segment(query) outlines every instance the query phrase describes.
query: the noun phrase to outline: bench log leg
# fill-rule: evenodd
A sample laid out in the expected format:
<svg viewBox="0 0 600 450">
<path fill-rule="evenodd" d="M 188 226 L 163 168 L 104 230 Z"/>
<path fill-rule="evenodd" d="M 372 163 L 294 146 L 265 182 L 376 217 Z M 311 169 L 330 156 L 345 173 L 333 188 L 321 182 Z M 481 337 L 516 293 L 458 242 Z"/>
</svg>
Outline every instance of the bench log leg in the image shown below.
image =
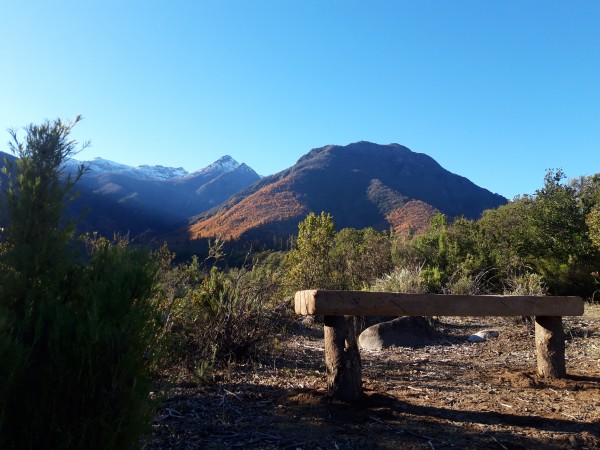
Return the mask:
<svg viewBox="0 0 600 450">
<path fill-rule="evenodd" d="M 537 316 L 535 319 L 535 334 L 538 374 L 543 377 L 552 378 L 563 378 L 566 376 L 565 355 L 565 340 L 562 325 L 562 317 L 558 316 Z"/>
<path fill-rule="evenodd" d="M 346 401 L 351 401 L 359 399 L 362 391 L 361 368 L 361 363 L 356 336 L 355 318 L 351 316 L 324 316 L 324 323 L 325 362 L 327 373 L 327 387 L 329 391 L 335 398 Z"/>
</svg>

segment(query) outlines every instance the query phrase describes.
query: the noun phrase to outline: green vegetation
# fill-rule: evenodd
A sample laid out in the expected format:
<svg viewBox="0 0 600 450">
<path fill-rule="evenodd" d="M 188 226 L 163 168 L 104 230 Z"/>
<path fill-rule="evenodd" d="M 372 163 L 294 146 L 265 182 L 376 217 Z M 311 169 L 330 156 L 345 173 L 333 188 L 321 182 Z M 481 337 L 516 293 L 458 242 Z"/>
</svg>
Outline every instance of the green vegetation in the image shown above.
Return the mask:
<svg viewBox="0 0 600 450">
<path fill-rule="evenodd" d="M 450 222 L 442 213 L 434 217 L 427 232 L 419 235 L 389 235 L 369 229 L 362 230 L 346 229 L 336 232 L 332 216 L 323 212 L 319 217 L 312 213 L 300 224 L 296 248 L 288 254 L 289 274 L 295 289 L 315 288 L 396 290 L 410 292 L 430 292 L 464 294 L 491 293 L 510 293 L 527 295 L 558 294 L 591 297 L 597 288 L 600 263 L 600 174 L 565 182 L 565 175 L 559 170 L 546 173 L 543 187 L 530 196 L 518 197 L 508 204 L 485 212 L 479 220 L 471 220 L 460 217 Z"/>
<path fill-rule="evenodd" d="M 334 218 L 329 213 L 309 214 L 302 222 L 288 252 L 249 253 L 237 268 L 225 268 L 223 241 L 209 242 L 208 256 L 202 261 L 195 256 L 179 265 L 166 245 L 153 252 L 125 240 L 75 236 L 75 223 L 64 217 L 65 205 L 84 169 L 65 174 L 64 163 L 77 151 L 77 144 L 67 138 L 79 118 L 69 124 L 57 121 L 26 127 L 26 142 L 20 142 L 13 131 L 11 149 L 19 159 L 3 168 L 8 180 L 2 207 L 7 225 L 0 236 L 0 448 L 137 448 L 153 412 L 149 394 L 154 375 L 189 373 L 202 383 L 227 363 L 263 357 L 281 329 L 294 292 L 301 289 L 368 289 L 381 291 L 430 292 L 459 294 L 506 293 L 521 295 L 570 294 L 593 298 L 598 292 L 600 261 L 600 174 L 567 182 L 562 171 L 548 171 L 541 189 L 498 208 L 486 211 L 479 220 L 434 216 L 425 234 L 392 234 L 368 228 L 335 230 Z"/>
<path fill-rule="evenodd" d="M 288 255 L 289 273 L 292 284 L 300 289 L 308 289 L 317 287 L 325 289 L 335 289 L 335 280 L 334 267 L 331 255 L 334 246 L 335 228 L 332 216 L 324 212 L 318 216 L 311 212 L 299 225 L 299 230 L 296 242 L 296 248 L 292 249 Z"/>
<path fill-rule="evenodd" d="M 219 270 L 213 263 L 218 262 L 221 255 L 221 242 L 212 243 L 209 257 L 201 263 L 194 256 L 191 262 L 172 266 L 173 256 L 164 245 L 160 251 L 163 264 L 157 290 L 165 325 L 163 329 L 163 343 L 166 347 L 164 367 L 184 367 L 200 381 L 204 381 L 214 368 L 228 362 L 244 360 L 259 355 L 265 344 L 273 339 L 273 324 L 277 317 L 276 311 L 277 301 L 281 302 L 283 289 L 282 284 L 283 274 L 279 268 L 268 260 L 254 260 L 248 269 L 244 267 L 227 271 Z"/>
</svg>

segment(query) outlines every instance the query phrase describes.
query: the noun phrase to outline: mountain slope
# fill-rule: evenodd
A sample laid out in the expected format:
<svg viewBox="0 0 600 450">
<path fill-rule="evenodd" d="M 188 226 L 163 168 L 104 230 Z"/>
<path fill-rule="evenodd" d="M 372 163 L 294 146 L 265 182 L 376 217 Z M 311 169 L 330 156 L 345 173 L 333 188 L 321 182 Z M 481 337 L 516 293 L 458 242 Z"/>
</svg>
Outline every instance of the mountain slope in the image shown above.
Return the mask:
<svg viewBox="0 0 600 450">
<path fill-rule="evenodd" d="M 339 230 L 345 227 L 362 228 L 370 226 L 380 229 L 422 227 L 437 210 L 451 217 L 463 215 L 470 218 L 478 218 L 482 211 L 506 203 L 506 199 L 477 186 L 467 179 L 447 171 L 428 155 L 413 152 L 399 144 L 381 145 L 366 142 L 360 142 L 344 146 L 329 146 L 313 149 L 289 169 L 261 180 L 233 198 L 216 210 L 202 216 L 194 223 L 180 233 L 180 238 L 194 239 L 217 236 L 228 238 L 248 238 L 269 241 L 273 235 L 285 236 L 297 233 L 297 224 L 310 211 L 317 212 L 326 211 L 332 214 Z"/>
</svg>

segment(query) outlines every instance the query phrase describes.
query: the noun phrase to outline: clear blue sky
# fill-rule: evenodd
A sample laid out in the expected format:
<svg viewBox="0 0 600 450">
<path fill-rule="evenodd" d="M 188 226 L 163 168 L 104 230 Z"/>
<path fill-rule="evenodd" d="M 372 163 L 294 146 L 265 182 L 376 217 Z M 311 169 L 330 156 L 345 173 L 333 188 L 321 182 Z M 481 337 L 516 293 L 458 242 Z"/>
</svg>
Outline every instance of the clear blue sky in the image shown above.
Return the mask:
<svg viewBox="0 0 600 450">
<path fill-rule="evenodd" d="M 2 150 L 7 151 L 8 129 L 59 117 L 67 120 L 81 113 L 85 119 L 73 133 L 78 140 L 92 140 L 92 146 L 77 159 L 99 156 L 130 165 L 159 164 L 197 170 L 227 153 L 264 175 L 284 170 L 312 148 L 366 140 L 384 144 L 396 142 L 433 157 L 444 167 L 508 198 L 540 188 L 546 168 L 561 168 L 571 177 L 600 172 L 600 1 L 594 0 L 347 1 L 321 0 L 228 1 L 0 0 L 0 126 Z"/>
</svg>

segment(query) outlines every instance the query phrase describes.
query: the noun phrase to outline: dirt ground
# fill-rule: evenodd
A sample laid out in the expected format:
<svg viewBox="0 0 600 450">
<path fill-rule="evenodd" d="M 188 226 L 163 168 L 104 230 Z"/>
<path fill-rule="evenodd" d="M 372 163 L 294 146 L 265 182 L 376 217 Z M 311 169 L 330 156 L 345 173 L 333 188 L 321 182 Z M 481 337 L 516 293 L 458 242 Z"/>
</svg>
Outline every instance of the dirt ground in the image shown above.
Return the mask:
<svg viewBox="0 0 600 450">
<path fill-rule="evenodd" d="M 600 449 L 600 305 L 586 305 L 586 314 L 581 317 L 564 318 L 568 379 L 546 380 L 537 376 L 533 325 L 510 318 L 440 318 L 436 328 L 444 334 L 438 342 L 421 348 L 395 348 L 374 352 L 362 351 L 364 397 L 354 405 L 331 400 L 325 393 L 322 327 L 317 324 L 303 327 L 300 323 L 272 348 L 274 356 L 264 362 L 230 367 L 228 371 L 215 375 L 209 384 L 199 385 L 190 381 L 167 385 L 158 393 L 163 400 L 146 445 L 148 449 L 369 449 L 532 449 Z M 475 332 L 488 329 L 499 330 L 500 336 L 483 343 L 470 343 L 465 339 Z"/>
</svg>

